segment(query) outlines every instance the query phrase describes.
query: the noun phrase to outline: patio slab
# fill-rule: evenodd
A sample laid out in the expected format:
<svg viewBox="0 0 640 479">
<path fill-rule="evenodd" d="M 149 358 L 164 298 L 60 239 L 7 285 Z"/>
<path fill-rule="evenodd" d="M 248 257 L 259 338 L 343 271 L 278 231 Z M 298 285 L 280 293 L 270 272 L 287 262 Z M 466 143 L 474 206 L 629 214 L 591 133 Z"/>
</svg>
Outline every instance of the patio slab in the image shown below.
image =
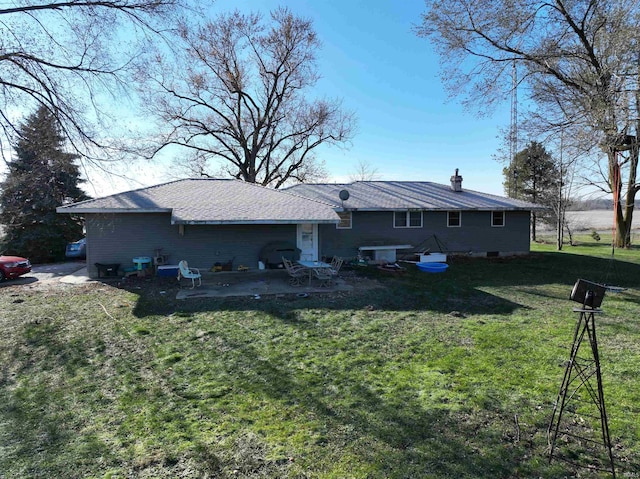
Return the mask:
<svg viewBox="0 0 640 479">
<path fill-rule="evenodd" d="M 282 294 L 310 294 L 353 291 L 354 287 L 340 278 L 336 279 L 335 284 L 331 287 L 320 287 L 317 281 L 312 281 L 311 285 L 293 286 L 289 285 L 287 272 L 277 271 L 269 271 L 261 273 L 217 273 L 202 275 L 202 286 L 191 289 L 186 286 L 186 280 L 183 280 L 183 288 L 177 294 L 176 299 L 204 298 L 244 297 L 251 296 L 257 299 L 266 296 Z"/>
</svg>

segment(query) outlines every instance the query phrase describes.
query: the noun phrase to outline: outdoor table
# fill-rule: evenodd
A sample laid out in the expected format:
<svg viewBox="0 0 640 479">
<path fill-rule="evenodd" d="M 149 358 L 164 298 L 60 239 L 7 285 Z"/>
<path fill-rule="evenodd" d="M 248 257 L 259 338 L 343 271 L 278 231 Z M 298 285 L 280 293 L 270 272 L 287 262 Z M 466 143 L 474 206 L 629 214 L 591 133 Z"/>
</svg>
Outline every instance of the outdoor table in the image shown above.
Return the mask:
<svg viewBox="0 0 640 479">
<path fill-rule="evenodd" d="M 151 265 L 152 259 L 153 258 L 149 257 L 140 256 L 138 257 L 134 257 L 132 261 L 136 267 L 137 270 L 139 271 L 144 269 Z"/>
<path fill-rule="evenodd" d="M 309 285 L 311 285 L 311 281 L 313 276 L 313 269 L 320 268 L 331 268 L 331 264 L 324 262 L 320 261 L 300 260 L 296 262 L 305 267 L 309 270 Z"/>
</svg>

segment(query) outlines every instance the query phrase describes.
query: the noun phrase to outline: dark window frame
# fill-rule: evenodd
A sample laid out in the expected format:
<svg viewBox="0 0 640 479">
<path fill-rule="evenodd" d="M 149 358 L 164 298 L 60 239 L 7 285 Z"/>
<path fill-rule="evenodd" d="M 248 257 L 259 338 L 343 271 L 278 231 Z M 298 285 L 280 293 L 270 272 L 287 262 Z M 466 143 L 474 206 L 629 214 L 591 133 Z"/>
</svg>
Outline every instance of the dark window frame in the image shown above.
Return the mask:
<svg viewBox="0 0 640 479">
<path fill-rule="evenodd" d="M 461 227 L 462 221 L 462 212 L 458 210 L 454 211 L 447 211 L 447 227 Z M 456 221 L 452 220 L 456 219 Z"/>
<path fill-rule="evenodd" d="M 406 210 L 402 211 L 393 211 L 393 229 L 414 228 L 423 228 L 424 220 L 423 210 Z M 419 214 L 419 225 L 416 224 L 412 225 L 412 219 L 415 220 L 416 218 L 412 218 L 412 215 L 416 215 Z M 402 214 L 404 216 L 404 220 L 403 224 L 399 225 L 396 218 L 402 218 Z"/>
<path fill-rule="evenodd" d="M 506 215 L 504 210 L 495 210 L 491 212 L 491 226 L 494 227 L 504 227 L 506 223 Z M 497 214 L 500 219 L 497 223 L 496 220 L 497 218 L 496 216 Z"/>
</svg>

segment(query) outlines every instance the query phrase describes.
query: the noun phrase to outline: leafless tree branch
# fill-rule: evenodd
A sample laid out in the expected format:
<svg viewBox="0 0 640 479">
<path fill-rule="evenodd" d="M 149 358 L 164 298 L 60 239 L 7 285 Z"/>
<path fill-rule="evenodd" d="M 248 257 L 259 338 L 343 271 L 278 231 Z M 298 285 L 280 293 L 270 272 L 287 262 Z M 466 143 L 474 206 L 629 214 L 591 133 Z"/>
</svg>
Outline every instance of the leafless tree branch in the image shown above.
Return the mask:
<svg viewBox="0 0 640 479">
<path fill-rule="evenodd" d="M 197 29 L 184 25 L 178 30 L 182 52 L 175 58 L 158 57 L 145 67 L 143 94 L 147 94 L 149 112 L 171 126 L 164 136 L 164 144 L 177 144 L 201 153 L 197 160 L 201 166 L 203 158 L 223 161 L 231 176 L 277 188 L 288 182 L 323 174 L 313 152 L 322 145 L 343 145 L 351 139 L 356 124 L 353 113 L 343 111 L 339 100 L 311 99 L 308 93 L 318 80 L 315 55 L 320 44 L 310 21 L 294 16 L 288 9 L 276 9 L 267 21 L 258 14 L 243 15 L 238 12 L 222 15 Z"/>
</svg>

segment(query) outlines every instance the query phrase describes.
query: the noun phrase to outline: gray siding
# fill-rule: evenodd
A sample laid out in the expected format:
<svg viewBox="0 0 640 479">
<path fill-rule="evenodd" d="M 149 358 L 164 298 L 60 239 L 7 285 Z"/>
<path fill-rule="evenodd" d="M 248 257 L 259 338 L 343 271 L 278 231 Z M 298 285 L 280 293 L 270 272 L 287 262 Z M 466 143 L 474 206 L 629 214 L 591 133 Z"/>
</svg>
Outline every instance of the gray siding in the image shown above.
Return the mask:
<svg viewBox="0 0 640 479">
<path fill-rule="evenodd" d="M 191 266 L 209 270 L 217 262 L 224 263 L 234 258 L 234 268 L 241 264 L 256 269 L 262 246 L 274 241 L 286 241 L 296 244 L 296 225 L 184 225 L 184 234 L 180 235 L 178 226 L 170 224 L 170 214 L 131 214 L 86 214 L 87 244 L 87 264 L 91 277 L 98 276 L 94 263 L 119 263 L 122 268 L 133 266 L 132 258 L 139 256 L 153 257 L 155 248 L 163 248 L 163 253 L 169 255 L 168 264 L 176 264 L 184 258 Z M 359 245 L 409 244 L 417 247 L 435 234 L 447 253 L 484 254 L 491 251 L 500 254 L 521 254 L 529 252 L 530 215 L 528 211 L 505 213 L 505 227 L 491 227 L 491 212 L 465 211 L 461 213 L 461 227 L 447 228 L 447 212 L 423 212 L 423 228 L 393 228 L 393 212 L 356 212 L 352 215 L 352 229 L 338 229 L 333 225 L 319 225 L 319 251 L 321 256 L 339 256 L 350 258 L 357 256 Z M 437 251 L 436 243 L 431 239 L 424 248 Z"/>
<path fill-rule="evenodd" d="M 217 262 L 224 263 L 235 257 L 234 262 L 234 269 L 241 264 L 257 269 L 259 252 L 265 244 L 274 241 L 283 241 L 296 242 L 296 225 L 184 225 L 184 235 L 179 235 L 179 227 L 170 223 L 170 213 L 166 214 L 86 214 L 87 246 L 87 266 L 92 277 L 98 276 L 94 263 L 120 263 L 121 267 L 133 267 L 132 258 L 139 256 L 153 257 L 155 248 L 163 248 L 163 253 L 169 255 L 168 264 L 176 264 L 181 260 L 187 260 L 190 266 L 208 270 Z"/>
<path fill-rule="evenodd" d="M 504 255 L 529 253 L 530 249 L 530 213 L 526 211 L 505 211 L 505 227 L 491 227 L 491 211 L 461 211 L 461 227 L 447 227 L 447 212 L 423 212 L 423 228 L 393 228 L 393 212 L 362 212 L 354 211 L 352 215 L 352 229 L 338 229 L 333 225 L 320 225 L 319 232 L 321 254 L 325 256 L 337 255 L 348 258 L 355 257 L 358 253 L 358 246 L 373 245 L 409 244 L 416 247 L 435 234 L 447 253 L 482 254 L 489 252 L 497 252 Z M 428 240 L 426 247 L 432 251 L 438 251 L 434 240 Z"/>
</svg>

